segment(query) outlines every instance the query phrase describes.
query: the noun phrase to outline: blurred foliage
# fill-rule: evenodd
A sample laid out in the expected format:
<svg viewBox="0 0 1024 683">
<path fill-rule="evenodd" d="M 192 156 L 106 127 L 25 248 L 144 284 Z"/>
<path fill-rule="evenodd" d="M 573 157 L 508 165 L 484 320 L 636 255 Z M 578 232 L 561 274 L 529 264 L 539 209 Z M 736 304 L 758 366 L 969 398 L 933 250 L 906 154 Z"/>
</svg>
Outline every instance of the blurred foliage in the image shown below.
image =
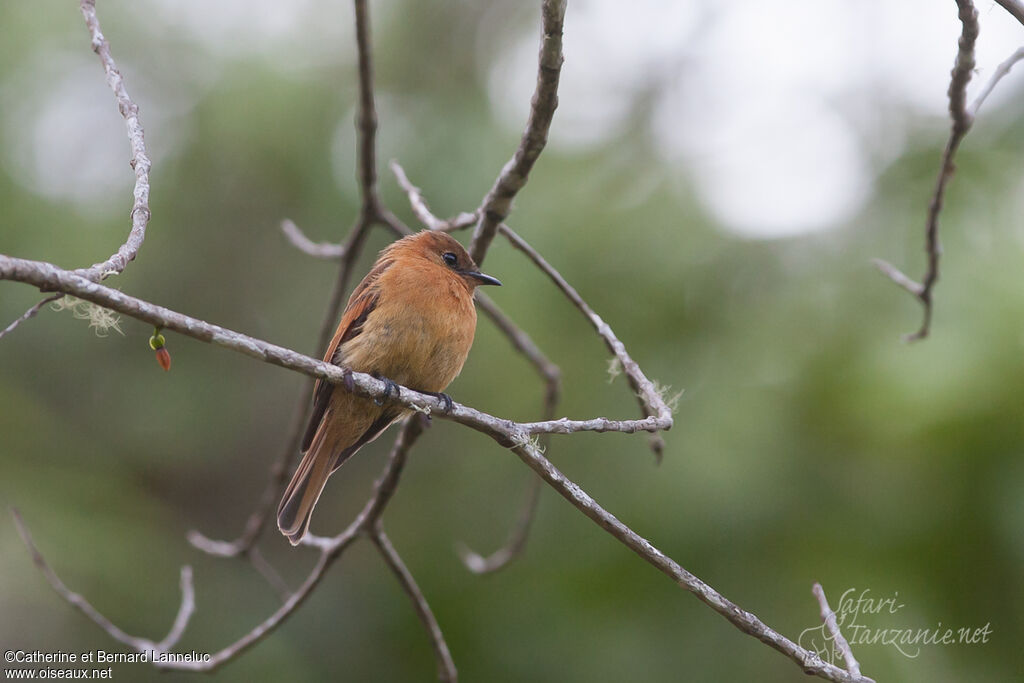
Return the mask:
<svg viewBox="0 0 1024 683">
<path fill-rule="evenodd" d="M 627 134 L 591 148 L 546 151 L 510 219 L 612 325 L 650 377 L 684 391 L 662 466 L 655 466 L 642 435 L 555 436 L 548 455 L 611 511 L 731 599 L 791 638 L 819 623 L 809 586 L 820 580 L 834 604 L 848 587 L 906 604 L 896 615 L 862 615 L 870 629 L 992 626 L 988 644 L 926 648 L 913 660 L 882 644 L 855 647 L 866 674 L 882 680 L 1019 680 L 1024 619 L 1024 401 L 1021 186 L 1024 107 L 992 109 L 965 143 L 942 219 L 945 255 L 932 339 L 908 347 L 898 337 L 920 323 L 917 303 L 870 268 L 869 258 L 880 255 L 918 274 L 925 209 L 945 135 L 939 121 L 912 121 L 905 154 L 877 171 L 873 196 L 853 222 L 809 237 L 763 241 L 732 238 L 700 210 L 688 179 L 701 171 L 662 162 L 641 106 Z M 193 527 L 215 537 L 234 537 L 260 493 L 297 402 L 306 400 L 303 377 L 174 335 L 167 336 L 175 367 L 162 373 L 147 345 L 152 328 L 124 319 L 123 334 L 100 338 L 69 314 L 46 310 L 0 343 L 0 503 L 19 506 L 46 557 L 67 583 L 128 632 L 162 638 L 176 610 L 178 566 L 194 565 L 199 610 L 179 648 L 216 652 L 274 611 L 278 599 L 249 566 L 202 556 L 183 537 Z M 350 33 L 322 62 L 281 70 L 270 53 L 226 59 L 190 92 L 188 78 L 212 57 L 174 31 L 162 32 L 122 1 L 100 16 L 142 115 L 154 157 L 151 231 L 138 259 L 112 286 L 201 318 L 310 353 L 336 270 L 289 248 L 277 225 L 289 216 L 315 239 L 340 239 L 356 212 L 352 118 L 355 87 Z M 437 419 L 417 449 L 385 520 L 389 533 L 428 597 L 465 681 L 791 681 L 803 677 L 790 661 L 737 631 L 546 490 L 525 556 L 499 575 L 478 579 L 462 569 L 453 548 L 460 540 L 485 553 L 504 540 L 529 474 L 517 459 L 480 435 Z M 477 28 L 498 3 L 447 3 L 390 8 L 375 27 L 382 161 L 396 156 L 441 215 L 474 208 L 519 137 L 496 123 L 485 90 L 488 55 Z M 360 543 L 333 568 L 311 600 L 276 633 L 213 676 L 217 680 L 429 680 L 435 669 L 427 639 L 405 598 L 372 548 Z M 622 378 L 608 383 L 606 350 L 582 319 L 522 257 L 497 240 L 486 267 L 507 284 L 492 295 L 564 369 L 564 415 L 633 416 L 637 407 Z M 127 233 L 131 173 L 92 204 L 41 195 L 9 157 L 0 173 L 0 251 L 77 267 L 105 258 Z M 4 650 L 120 649 L 51 592 L 24 551 L 11 523 L 0 523 L 0 640 Z M 89 85 L 115 125 L 120 121 L 70 5 L 0 4 L 0 79 L 7 83 L 47 50 L 78 56 L 93 69 Z M 495 414 L 530 420 L 538 415 L 542 385 L 485 320 L 469 361 L 451 391 L 456 399 Z M 364 503 L 389 443 L 381 438 L 333 479 L 316 515 L 316 532 L 336 531 Z M 260 548 L 295 586 L 313 559 L 270 530 Z M 0 285 L 0 325 L 14 318 L 40 296 L 22 285 Z M 0 122 L 10 140 L 14 112 L 28 92 L 0 89 Z M 191 677 L 120 664 L 115 679 L 174 681 Z M 382 162 L 381 188 L 391 208 L 413 225 L 407 205 Z M 508 30 L 534 31 L 533 15 L 506 7 Z M 360 266 L 362 272 L 388 237 L 377 232 Z M 187 90 L 173 116 L 157 114 Z"/>
</svg>

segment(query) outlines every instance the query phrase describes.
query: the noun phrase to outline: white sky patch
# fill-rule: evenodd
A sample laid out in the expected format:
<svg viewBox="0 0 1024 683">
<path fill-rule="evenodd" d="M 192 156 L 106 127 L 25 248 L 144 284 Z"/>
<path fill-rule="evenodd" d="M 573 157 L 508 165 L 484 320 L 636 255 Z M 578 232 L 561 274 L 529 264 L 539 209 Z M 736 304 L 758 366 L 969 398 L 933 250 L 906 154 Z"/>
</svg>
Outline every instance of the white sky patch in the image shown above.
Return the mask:
<svg viewBox="0 0 1024 683">
<path fill-rule="evenodd" d="M 5 163 L 13 166 L 11 176 L 29 189 L 51 199 L 100 204 L 108 202 L 113 192 L 131 186 L 134 177 L 129 166 L 130 149 L 124 124 L 113 96 L 104 80 L 102 69 L 86 58 L 67 57 L 51 59 L 4 84 L 2 99 L 16 105 L 6 118 L 3 133 Z"/>
<path fill-rule="evenodd" d="M 135 177 L 130 165 L 131 151 L 124 121 L 113 93 L 107 85 L 102 67 L 91 52 L 58 54 L 43 49 L 0 86 L 0 104 L 7 114 L 2 119 L 0 158 L 10 170 L 10 176 L 27 189 L 52 200 L 73 202 L 79 209 L 93 213 L 128 211 Z M 156 163 L 176 149 L 183 136 L 182 122 L 195 101 L 176 91 L 156 93 L 152 99 L 128 82 L 127 91 L 139 107 L 150 158 Z M 142 84 L 152 84 L 140 78 Z"/>
<path fill-rule="evenodd" d="M 557 149 L 603 144 L 621 134 L 636 97 L 654 87 L 653 133 L 660 153 L 693 176 L 701 200 L 726 230 L 749 237 L 780 237 L 826 229 L 850 220 L 869 199 L 876 170 L 901 155 L 908 125 L 920 125 L 920 115 L 943 124 L 947 107 L 946 93 L 960 30 L 955 8 L 929 0 L 791 0 L 781 4 L 758 0 L 705 0 L 695 3 L 640 2 L 626 6 L 615 0 L 590 0 L 569 5 L 565 26 L 566 60 L 550 144 Z M 488 82 L 495 113 L 509 129 L 522 130 L 535 79 L 537 39 L 531 32 L 498 59 Z M 977 47 L 978 70 L 968 95 L 972 99 L 998 64 L 1024 42 L 1024 32 L 1016 21 L 992 1 L 978 4 L 981 32 Z M 985 107 L 994 108 L 1022 90 L 1010 76 Z"/>
</svg>

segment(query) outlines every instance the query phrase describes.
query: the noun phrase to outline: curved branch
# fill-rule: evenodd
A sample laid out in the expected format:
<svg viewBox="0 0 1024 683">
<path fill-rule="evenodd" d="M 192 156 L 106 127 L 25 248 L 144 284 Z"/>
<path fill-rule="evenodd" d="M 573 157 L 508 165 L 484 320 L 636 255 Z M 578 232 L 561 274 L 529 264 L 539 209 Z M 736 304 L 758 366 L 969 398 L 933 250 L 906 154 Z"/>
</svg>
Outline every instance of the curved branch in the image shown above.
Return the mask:
<svg viewBox="0 0 1024 683">
<path fill-rule="evenodd" d="M 542 33 L 538 64 L 537 84 L 531 103 L 531 109 L 526 128 L 514 156 L 504 167 L 478 210 L 478 218 L 469 250 L 470 255 L 478 265 L 482 264 L 499 225 L 505 220 L 510 212 L 513 199 L 526 183 L 533 166 L 546 144 L 548 133 L 558 101 L 557 94 L 561 67 L 564 60 L 562 52 L 562 34 L 566 0 L 545 0 L 542 4 Z"/>
<path fill-rule="evenodd" d="M 13 331 L 20 325 L 33 317 L 47 304 L 62 298 L 64 294 L 55 294 L 44 298 L 36 303 L 20 316 L 9 324 L 6 328 L 0 331 L 0 338 Z"/>
<path fill-rule="evenodd" d="M 180 581 L 182 597 L 178 612 L 171 628 L 166 637 L 158 642 L 147 639 L 129 635 L 116 626 L 100 613 L 82 595 L 71 592 L 47 563 L 35 544 L 30 533 L 19 512 L 12 508 L 11 513 L 16 527 L 36 566 L 44 576 L 55 592 L 108 634 L 111 638 L 140 652 L 147 651 L 167 652 L 177 644 L 184 632 L 195 609 L 195 600 L 191 568 L 187 566 L 182 567 Z"/>
<path fill-rule="evenodd" d="M 483 575 L 499 571 L 507 566 L 523 553 L 538 506 L 542 482 L 541 478 L 531 474 L 516 522 L 503 546 L 486 557 L 479 554 L 464 544 L 457 544 L 457 551 L 465 567 L 474 574 Z"/>
<path fill-rule="evenodd" d="M 917 332 L 904 336 L 907 342 L 924 339 L 929 334 L 933 311 L 933 289 L 939 277 L 939 268 L 942 249 L 939 240 L 939 217 L 943 207 L 945 189 L 955 170 L 954 158 L 961 142 L 973 123 L 973 115 L 966 107 L 966 89 L 975 66 L 974 50 L 979 30 L 976 10 L 971 0 L 956 0 L 962 28 L 957 54 L 948 91 L 950 116 L 952 122 L 950 134 L 942 156 L 939 172 L 928 210 L 926 229 L 925 249 L 927 256 L 927 267 L 921 283 L 917 283 L 890 264 L 880 259 L 874 261 L 876 266 L 895 283 L 914 295 L 922 304 L 924 311 L 923 322 Z"/>
<path fill-rule="evenodd" d="M 345 254 L 343 245 L 326 242 L 317 243 L 308 238 L 296 224 L 291 219 L 283 219 L 280 228 L 292 245 L 307 255 L 317 258 L 329 260 L 338 260 Z"/>
<path fill-rule="evenodd" d="M 766 625 L 755 615 L 737 606 L 694 575 L 686 570 L 602 507 L 579 486 L 564 475 L 533 446 L 523 445 L 512 449 L 517 456 L 578 510 L 619 541 L 726 619 L 741 631 L 756 638 L 790 658 L 805 672 L 828 680 L 845 683 L 874 683 L 869 679 L 843 670 L 823 660 L 816 654 L 805 649 Z"/>
<path fill-rule="evenodd" d="M 120 273 L 135 257 L 145 237 L 146 228 L 150 218 L 149 199 L 149 174 L 151 163 L 146 151 L 144 133 L 138 114 L 138 108 L 128 95 L 121 75 L 111 55 L 110 46 L 101 31 L 95 8 L 95 0 L 81 0 L 80 7 L 91 36 L 92 49 L 99 57 L 103 65 L 108 84 L 115 95 L 120 112 L 125 121 L 132 152 L 131 164 L 136 177 L 133 193 L 134 201 L 131 213 L 132 227 L 127 240 L 111 257 L 88 268 L 77 271 L 82 276 L 95 280 L 101 280 L 112 274 Z"/>
<path fill-rule="evenodd" d="M 127 240 L 107 259 L 75 272 L 91 280 L 100 281 L 113 274 L 120 274 L 135 257 L 145 238 L 146 229 L 151 215 L 149 207 L 149 174 L 151 163 L 146 150 L 144 132 L 138 113 L 138 108 L 128 94 L 122 77 L 111 54 L 110 45 L 101 30 L 95 7 L 95 0 L 80 0 L 80 8 L 91 37 L 91 46 L 101 61 L 108 84 L 115 96 L 121 116 L 124 118 L 132 154 L 130 164 L 134 171 L 135 181 L 133 192 L 134 201 L 130 215 L 132 224 Z M 39 301 L 0 332 L 0 338 L 14 330 L 21 324 L 35 316 L 46 304 L 63 296 L 59 294 Z"/>
<path fill-rule="evenodd" d="M 428 603 L 411 574 L 378 521 L 373 527 L 370 537 L 411 601 L 418 616 L 430 636 L 438 667 L 438 679 L 445 683 L 456 683 L 458 677 L 456 668 L 440 627 Z"/>
<path fill-rule="evenodd" d="M 821 584 L 816 582 L 812 587 L 812 592 L 819 604 L 821 617 L 835 644 L 843 654 L 847 669 L 853 676 L 860 676 L 860 666 L 853 654 L 848 642 L 841 632 L 838 625 L 835 612 L 831 609 Z"/>
<path fill-rule="evenodd" d="M 1020 0 L 995 0 L 995 2 L 1001 6 L 1022 24 L 1024 24 L 1024 3 L 1020 2 Z"/>
</svg>

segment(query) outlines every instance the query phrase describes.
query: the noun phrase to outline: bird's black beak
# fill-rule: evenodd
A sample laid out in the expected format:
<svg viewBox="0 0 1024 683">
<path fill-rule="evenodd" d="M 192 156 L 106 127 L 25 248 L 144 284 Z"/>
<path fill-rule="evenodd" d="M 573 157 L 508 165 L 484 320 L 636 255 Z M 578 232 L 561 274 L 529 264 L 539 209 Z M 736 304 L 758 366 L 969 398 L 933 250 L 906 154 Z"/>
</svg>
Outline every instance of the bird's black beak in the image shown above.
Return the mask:
<svg viewBox="0 0 1024 683">
<path fill-rule="evenodd" d="M 489 285 L 500 286 L 503 284 L 498 279 L 478 271 L 464 271 L 462 274 L 473 279 L 477 280 L 479 285 Z"/>
</svg>

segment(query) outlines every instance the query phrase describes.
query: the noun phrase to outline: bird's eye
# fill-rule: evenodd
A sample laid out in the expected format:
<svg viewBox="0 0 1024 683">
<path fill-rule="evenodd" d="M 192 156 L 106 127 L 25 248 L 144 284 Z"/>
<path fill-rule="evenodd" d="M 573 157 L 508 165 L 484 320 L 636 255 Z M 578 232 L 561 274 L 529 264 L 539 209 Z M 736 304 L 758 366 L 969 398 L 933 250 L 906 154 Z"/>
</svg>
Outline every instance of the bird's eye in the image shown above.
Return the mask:
<svg viewBox="0 0 1024 683">
<path fill-rule="evenodd" d="M 446 265 L 453 268 L 457 265 L 458 261 L 456 254 L 452 252 L 446 252 L 441 256 Z"/>
</svg>

